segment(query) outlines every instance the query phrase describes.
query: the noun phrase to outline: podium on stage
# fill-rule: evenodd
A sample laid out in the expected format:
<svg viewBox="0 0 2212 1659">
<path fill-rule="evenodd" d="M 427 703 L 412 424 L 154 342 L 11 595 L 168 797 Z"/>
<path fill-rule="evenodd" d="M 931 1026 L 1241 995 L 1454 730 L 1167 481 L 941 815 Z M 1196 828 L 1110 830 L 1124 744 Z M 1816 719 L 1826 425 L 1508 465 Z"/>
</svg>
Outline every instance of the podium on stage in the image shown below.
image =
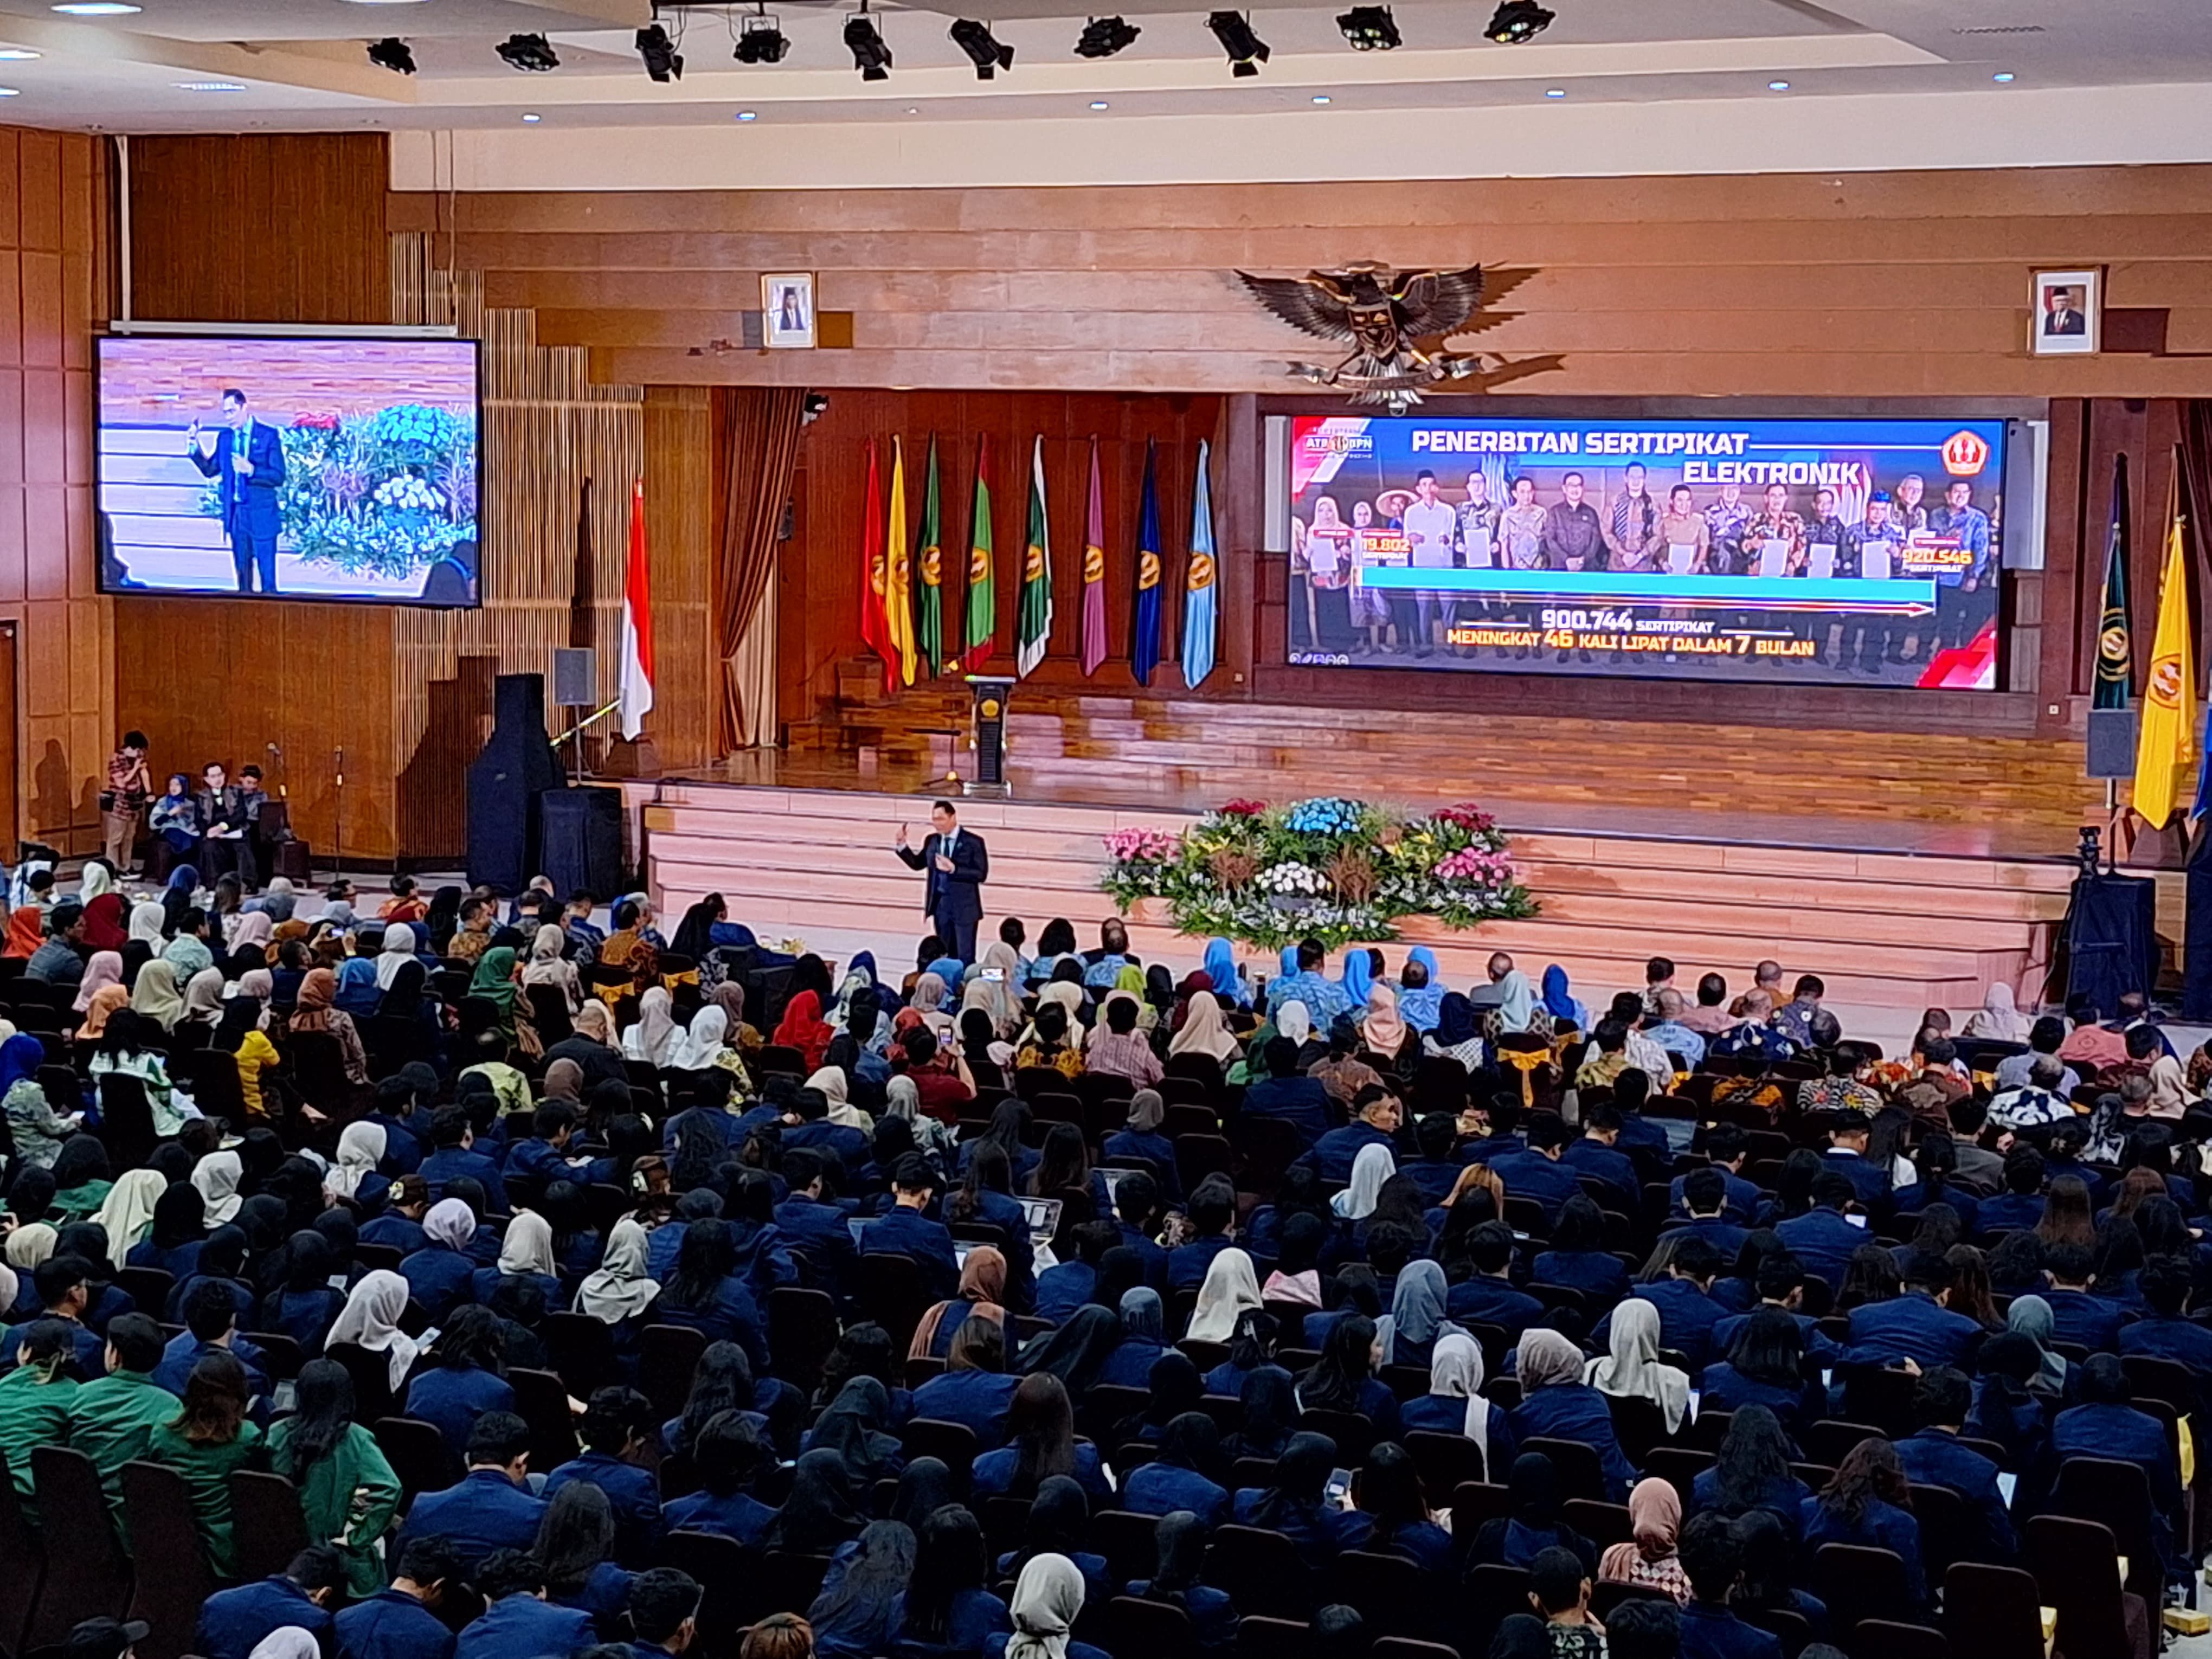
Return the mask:
<svg viewBox="0 0 2212 1659">
<path fill-rule="evenodd" d="M 1005 676 L 970 675 L 965 677 L 973 691 L 973 734 L 976 762 L 974 777 L 963 783 L 964 795 L 1006 799 L 1012 793 L 1004 765 L 1006 711 L 1016 679 Z"/>
</svg>

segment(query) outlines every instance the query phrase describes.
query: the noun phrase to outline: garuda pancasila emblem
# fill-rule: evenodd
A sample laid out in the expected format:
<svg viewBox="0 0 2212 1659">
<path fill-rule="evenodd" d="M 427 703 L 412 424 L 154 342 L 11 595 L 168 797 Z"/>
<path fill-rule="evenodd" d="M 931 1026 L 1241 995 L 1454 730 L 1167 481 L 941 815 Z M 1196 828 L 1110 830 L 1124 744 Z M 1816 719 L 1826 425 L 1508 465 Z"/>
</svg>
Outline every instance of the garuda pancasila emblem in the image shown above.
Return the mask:
<svg viewBox="0 0 2212 1659">
<path fill-rule="evenodd" d="M 1304 277 L 1279 278 L 1236 273 L 1258 301 L 1276 316 L 1317 338 L 1351 341 L 1353 349 L 1331 368 L 1295 362 L 1288 366 L 1291 376 L 1348 392 L 1353 404 L 1386 405 L 1395 414 L 1421 402 L 1421 390 L 1477 374 L 1482 365 L 1480 355 L 1423 350 L 1414 342 L 1448 336 L 1463 328 L 1480 307 L 1485 284 L 1481 268 L 1399 272 L 1387 265 L 1361 262 L 1340 270 L 1312 271 Z"/>
</svg>

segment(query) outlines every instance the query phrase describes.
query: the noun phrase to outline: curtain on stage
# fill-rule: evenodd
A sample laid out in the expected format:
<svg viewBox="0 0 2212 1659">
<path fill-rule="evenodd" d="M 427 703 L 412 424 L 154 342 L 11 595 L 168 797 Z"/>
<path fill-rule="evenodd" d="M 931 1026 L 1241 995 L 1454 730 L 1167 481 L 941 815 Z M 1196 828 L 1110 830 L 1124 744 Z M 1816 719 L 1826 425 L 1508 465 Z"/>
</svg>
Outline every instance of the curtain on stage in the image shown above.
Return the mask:
<svg viewBox="0 0 2212 1659">
<path fill-rule="evenodd" d="M 722 508 L 714 569 L 712 606 L 720 678 L 715 726 L 717 748 L 722 752 L 775 742 L 773 648 L 775 626 L 772 580 L 779 525 L 789 495 L 803 423 L 804 389 L 780 387 L 723 387 L 716 389 L 715 438 L 720 448 Z"/>
</svg>

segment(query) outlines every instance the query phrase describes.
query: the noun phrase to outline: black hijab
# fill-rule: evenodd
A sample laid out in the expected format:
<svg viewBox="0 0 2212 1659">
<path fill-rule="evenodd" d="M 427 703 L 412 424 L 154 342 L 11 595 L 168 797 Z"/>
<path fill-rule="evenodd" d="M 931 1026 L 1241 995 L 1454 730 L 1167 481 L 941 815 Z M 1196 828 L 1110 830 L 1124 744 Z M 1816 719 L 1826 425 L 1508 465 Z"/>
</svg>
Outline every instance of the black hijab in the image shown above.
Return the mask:
<svg viewBox="0 0 2212 1659">
<path fill-rule="evenodd" d="M 1331 1473 L 1336 1466 L 1337 1449 L 1334 1441 L 1325 1435 L 1303 1432 L 1291 1435 L 1275 1464 L 1273 1483 L 1265 1492 L 1255 1511 L 1255 1525 L 1273 1528 L 1284 1521 L 1307 1518 L 1319 1507 Z"/>
<path fill-rule="evenodd" d="M 690 958 L 695 963 L 702 961 L 712 948 L 711 928 L 725 910 L 725 902 L 720 893 L 709 893 L 685 910 L 670 943 L 671 952 Z"/>
<path fill-rule="evenodd" d="M 1123 1339 L 1119 1314 L 1100 1306 L 1087 1305 L 1079 1309 L 1059 1328 L 1036 1335 L 1021 1348 L 1013 1370 L 1022 1375 L 1047 1370 L 1060 1380 L 1073 1401 L 1079 1401 Z"/>
<path fill-rule="evenodd" d="M 796 1553 L 825 1553 L 859 1534 L 866 1520 L 854 1506 L 849 1474 L 842 1458 L 831 1449 L 805 1451 L 795 1466 L 790 1495 L 761 1537 L 763 1548 Z"/>
<path fill-rule="evenodd" d="M 890 1397 L 884 1384 L 873 1376 L 863 1376 L 850 1378 L 817 1421 L 811 1437 L 812 1449 L 827 1449 L 839 1454 L 849 1478 L 866 1486 L 890 1473 L 902 1447 L 898 1438 L 881 1431 L 890 1414 Z"/>
<path fill-rule="evenodd" d="M 156 1248 L 169 1251 L 205 1237 L 205 1199 L 186 1179 L 171 1183 L 155 1201 L 149 1240 Z"/>
<path fill-rule="evenodd" d="M 922 1522 L 939 1509 L 958 1500 L 952 1489 L 949 1468 L 941 1460 L 925 1456 L 910 1462 L 899 1476 L 897 1492 L 892 1502 L 890 1517 L 918 1532 Z"/>
<path fill-rule="evenodd" d="M 1240 1390 L 1243 1424 L 1232 1448 L 1238 1455 L 1272 1458 L 1279 1456 L 1300 1416 L 1294 1381 L 1286 1369 L 1271 1363 L 1255 1369 L 1245 1378 Z"/>
</svg>

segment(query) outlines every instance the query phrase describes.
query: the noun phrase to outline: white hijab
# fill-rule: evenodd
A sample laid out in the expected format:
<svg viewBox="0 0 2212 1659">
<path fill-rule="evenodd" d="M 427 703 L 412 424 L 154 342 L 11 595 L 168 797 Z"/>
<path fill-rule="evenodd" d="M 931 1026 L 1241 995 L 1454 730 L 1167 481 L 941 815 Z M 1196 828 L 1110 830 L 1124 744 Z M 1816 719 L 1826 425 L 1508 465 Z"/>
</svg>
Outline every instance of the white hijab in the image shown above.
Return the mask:
<svg viewBox="0 0 2212 1659">
<path fill-rule="evenodd" d="M 380 951 L 375 963 L 377 984 L 380 991 L 389 988 L 401 965 L 416 957 L 416 939 L 412 925 L 401 921 L 387 923 Z"/>
<path fill-rule="evenodd" d="M 1234 1059 L 1241 1050 L 1237 1037 L 1226 1029 L 1223 1012 L 1216 998 L 1209 993 L 1195 993 L 1189 998 L 1184 1026 L 1172 1036 L 1169 1045 L 1170 1055 L 1194 1052 L 1208 1054 L 1224 1065 Z"/>
<path fill-rule="evenodd" d="M 1661 1407 L 1670 1435 L 1678 1429 L 1686 1412 L 1689 1379 L 1683 1371 L 1658 1361 L 1662 1321 L 1656 1305 L 1642 1297 L 1629 1297 L 1616 1305 L 1612 1316 L 1608 1355 L 1588 1362 L 1583 1380 L 1603 1394 L 1617 1397 L 1648 1399 Z"/>
<path fill-rule="evenodd" d="M 2031 1028 L 2030 1021 L 2018 1011 L 2012 987 L 2000 981 L 1989 988 L 1983 1007 L 1967 1017 L 1961 1029 L 1962 1036 L 2016 1042 L 2027 1042 Z"/>
<path fill-rule="evenodd" d="M 1474 1442 L 1483 1454 L 1486 1469 L 1490 1474 L 1488 1438 L 1490 1402 L 1480 1393 L 1484 1377 L 1484 1361 L 1480 1346 L 1469 1336 L 1453 1329 L 1438 1335 L 1431 1350 L 1430 1395 L 1441 1398 L 1464 1398 L 1468 1404 L 1462 1431 L 1464 1437 Z"/>
<path fill-rule="evenodd" d="M 422 1224 L 426 1236 L 435 1243 L 456 1250 L 465 1250 L 474 1239 L 477 1224 L 476 1216 L 467 1203 L 459 1198 L 447 1197 L 429 1206 Z"/>
<path fill-rule="evenodd" d="M 625 1054 L 659 1067 L 668 1066 L 679 1042 L 679 1032 L 672 1016 L 672 996 L 665 988 L 656 985 L 647 989 L 639 999 L 639 1018 L 623 1036 Z"/>
<path fill-rule="evenodd" d="M 387 1355 L 389 1383 L 395 1390 L 403 1384 L 419 1350 L 414 1340 L 398 1328 L 410 1297 L 409 1282 L 395 1271 L 379 1269 L 369 1273 L 354 1287 L 325 1340 L 325 1346 L 349 1343 L 368 1351 Z"/>
<path fill-rule="evenodd" d="M 1083 1607 L 1085 1586 L 1082 1573 L 1066 1556 L 1046 1552 L 1032 1557 L 1024 1567 L 1017 1581 L 1010 1610 L 1014 1629 L 1006 1640 L 1006 1659 L 1066 1659 L 1071 1644 L 1073 1626 Z"/>
<path fill-rule="evenodd" d="M 150 1229 L 155 1203 L 166 1189 L 167 1179 L 155 1170 L 134 1168 L 118 1176 L 94 1218 L 107 1239 L 107 1255 L 118 1264 Z"/>
<path fill-rule="evenodd" d="M 647 1276 L 648 1246 L 646 1231 L 635 1218 L 626 1217 L 615 1224 L 608 1237 L 601 1267 L 583 1279 L 576 1297 L 576 1310 L 612 1326 L 642 1312 L 659 1293 L 659 1285 Z"/>
<path fill-rule="evenodd" d="M 700 1008 L 676 1045 L 668 1066 L 672 1069 L 702 1072 L 714 1064 L 726 1047 L 728 1019 L 726 1012 L 720 1004 L 709 1003 Z"/>
<path fill-rule="evenodd" d="M 77 897 L 81 902 L 89 902 L 92 899 L 113 890 L 114 884 L 112 872 L 105 863 L 95 860 L 88 862 L 82 870 Z"/>
<path fill-rule="evenodd" d="M 1311 1036 L 1312 1027 L 1310 1009 L 1301 1001 L 1292 1000 L 1284 1004 L 1275 1017 L 1275 1027 L 1278 1034 L 1302 1048 Z"/>
<path fill-rule="evenodd" d="M 236 1152 L 220 1151 L 206 1154 L 198 1162 L 191 1176 L 191 1183 L 200 1193 L 204 1201 L 206 1225 L 211 1228 L 228 1223 L 236 1217 L 243 1201 L 237 1190 L 243 1178 L 242 1161 Z"/>
<path fill-rule="evenodd" d="M 315 1636 L 298 1626 L 285 1626 L 272 1631 L 251 1650 L 246 1659 L 319 1659 L 319 1650 Z"/>
<path fill-rule="evenodd" d="M 512 1275 L 532 1274 L 557 1279 L 559 1269 L 555 1253 L 553 1232 L 549 1222 L 534 1210 L 520 1209 L 514 1213 L 505 1232 L 497 1260 L 498 1272 Z"/>
<path fill-rule="evenodd" d="M 158 951 L 164 943 L 163 933 L 166 919 L 165 907 L 159 900 L 145 899 L 131 906 L 128 923 L 128 938 L 132 941 L 146 943 Z"/>
<path fill-rule="evenodd" d="M 1231 1247 L 1218 1252 L 1212 1259 L 1197 1297 L 1187 1338 L 1203 1341 L 1228 1342 L 1233 1338 L 1238 1316 L 1246 1310 L 1259 1310 L 1262 1304 L 1254 1265 L 1249 1255 L 1242 1248 Z"/>
<path fill-rule="evenodd" d="M 1331 1200 L 1332 1207 L 1340 1218 L 1355 1221 L 1364 1219 L 1374 1212 L 1382 1186 L 1395 1174 L 1395 1158 L 1389 1146 L 1372 1142 L 1363 1147 L 1356 1157 L 1348 1186 Z"/>
<path fill-rule="evenodd" d="M 375 1170 L 387 1150 L 388 1138 L 385 1127 L 363 1119 L 348 1126 L 342 1133 L 337 1148 L 337 1164 L 325 1174 L 325 1188 L 337 1197 L 351 1198 L 356 1195 L 362 1178 Z"/>
</svg>

